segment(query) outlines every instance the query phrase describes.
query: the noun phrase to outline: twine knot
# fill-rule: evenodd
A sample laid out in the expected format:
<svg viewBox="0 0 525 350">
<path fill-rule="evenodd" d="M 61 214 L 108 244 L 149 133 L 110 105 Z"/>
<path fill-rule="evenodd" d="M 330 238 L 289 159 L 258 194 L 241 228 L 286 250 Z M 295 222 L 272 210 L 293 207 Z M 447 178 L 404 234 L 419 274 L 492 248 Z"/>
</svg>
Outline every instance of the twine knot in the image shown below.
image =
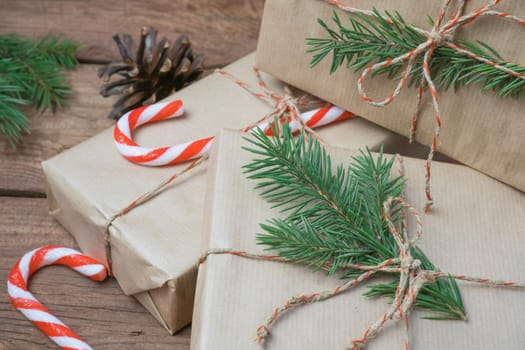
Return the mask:
<svg viewBox="0 0 525 350">
<path fill-rule="evenodd" d="M 284 97 L 276 96 L 272 95 L 272 98 L 276 101 L 274 105 L 276 110 L 286 112 L 286 111 L 290 112 L 294 109 L 297 109 L 297 106 L 299 102 L 298 99 L 291 96 L 289 91 L 285 91 L 285 95 Z"/>
<path fill-rule="evenodd" d="M 453 38 L 453 33 L 445 32 L 444 34 L 441 30 L 437 30 L 434 27 L 431 31 L 426 33 L 425 35 L 432 41 L 431 45 L 434 46 L 442 46 L 447 42 L 452 42 Z"/>
<path fill-rule="evenodd" d="M 421 261 L 418 259 L 414 259 L 410 254 L 400 259 L 400 268 L 407 271 L 412 271 L 417 270 L 419 269 L 421 265 Z"/>
<path fill-rule="evenodd" d="M 424 279 L 425 283 L 434 283 L 436 279 L 436 274 L 431 271 L 420 271 L 419 274 Z"/>
<path fill-rule="evenodd" d="M 258 327 L 256 332 L 257 336 L 255 340 L 255 341 L 257 344 L 261 344 L 263 343 L 265 338 L 271 334 L 269 328 L 263 325 L 262 325 Z"/>
</svg>

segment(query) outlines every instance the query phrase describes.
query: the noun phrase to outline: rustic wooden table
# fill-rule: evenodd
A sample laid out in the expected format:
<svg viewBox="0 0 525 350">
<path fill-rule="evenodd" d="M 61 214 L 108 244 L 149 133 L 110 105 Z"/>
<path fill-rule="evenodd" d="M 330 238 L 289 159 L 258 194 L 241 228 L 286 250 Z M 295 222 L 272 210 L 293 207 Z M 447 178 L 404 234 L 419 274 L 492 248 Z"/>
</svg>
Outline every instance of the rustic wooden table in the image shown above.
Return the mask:
<svg viewBox="0 0 525 350">
<path fill-rule="evenodd" d="M 6 291 L 6 280 L 8 272 L 19 257 L 29 250 L 43 245 L 54 244 L 76 247 L 74 240 L 61 226 L 48 215 L 45 194 L 45 184 L 40 162 L 69 148 L 113 125 L 106 117 L 114 100 L 100 97 L 97 91 L 100 83 L 96 73 L 101 64 L 119 58 L 111 37 L 113 33 L 131 33 L 137 39 L 141 26 L 154 25 L 161 34 L 171 39 L 182 33 L 188 33 L 196 51 L 206 53 L 206 65 L 210 70 L 232 62 L 255 49 L 264 0 L 181 0 L 175 1 L 157 0 L 79 1 L 57 0 L 0 0 L 0 33 L 17 33 L 25 37 L 39 37 L 49 33 L 68 35 L 83 45 L 77 52 L 81 65 L 69 75 L 74 94 L 67 109 L 41 114 L 29 110 L 31 134 L 26 136 L 14 151 L 4 139 L 0 138 L 0 349 L 57 349 L 55 345 L 19 313 L 10 303 Z M 51 267 L 37 273 L 31 280 L 31 290 L 45 305 L 96 349 L 189 349 L 190 326 L 174 336 L 169 335 L 135 299 L 123 295 L 115 280 L 110 279 L 102 283 L 94 282 L 64 267 Z"/>
</svg>

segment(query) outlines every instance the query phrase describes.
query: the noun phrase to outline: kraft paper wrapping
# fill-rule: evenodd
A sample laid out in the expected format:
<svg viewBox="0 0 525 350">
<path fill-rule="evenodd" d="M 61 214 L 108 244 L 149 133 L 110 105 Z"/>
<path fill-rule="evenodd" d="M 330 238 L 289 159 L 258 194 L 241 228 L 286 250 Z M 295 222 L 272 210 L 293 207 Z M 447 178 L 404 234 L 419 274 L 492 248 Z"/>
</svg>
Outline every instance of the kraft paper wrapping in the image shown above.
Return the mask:
<svg viewBox="0 0 525 350">
<path fill-rule="evenodd" d="M 197 270 L 196 265 L 200 253 L 205 184 L 206 165 L 204 164 L 178 180 L 158 196 L 114 221 L 110 227 L 112 245 L 113 271 L 124 293 L 135 297 L 172 333 L 191 322 Z M 104 230 L 108 219 L 142 194 L 151 190 L 162 181 L 187 165 L 158 168 L 145 167 L 132 164 L 119 155 L 113 141 L 112 128 L 42 163 L 47 180 L 50 212 L 75 238 L 84 252 L 102 261 L 106 261 L 104 246 Z M 135 139 L 139 144 L 152 147 L 176 144 L 214 135 L 221 127 L 241 128 L 254 122 L 271 111 L 271 107 L 220 74 L 214 74 L 169 97 L 184 101 L 186 113 L 182 118 L 150 125 L 138 130 Z M 402 142 L 401 138 L 362 119 L 356 118 L 320 130 L 321 136 L 336 144 L 356 147 L 367 145 L 376 150 L 380 144 L 394 145 Z M 225 69 L 247 83 L 257 86 L 257 81 L 251 69 L 254 63 L 253 53 Z M 282 90 L 283 84 L 265 75 L 265 80 L 273 89 Z"/>
<path fill-rule="evenodd" d="M 335 74 L 330 75 L 331 54 L 315 68 L 310 67 L 311 54 L 307 52 L 306 38 L 323 38 L 327 36 L 326 31 L 316 22 L 319 17 L 333 28 L 333 10 L 337 12 L 343 24 L 349 24 L 349 14 L 321 0 L 266 0 L 257 50 L 256 65 L 262 70 L 290 84 L 338 105 L 348 108 L 367 119 L 405 136 L 409 135 L 411 118 L 417 106 L 417 88 L 406 87 L 391 105 L 381 108 L 371 106 L 359 98 L 356 85 L 360 72 L 356 73 L 341 66 Z M 442 122 L 442 127 L 438 150 L 450 157 L 525 192 L 525 100 L 499 97 L 491 91 L 482 91 L 478 84 L 456 90 L 438 91 Z M 525 49 L 522 43 L 525 36 L 525 26 L 494 16 L 481 18 L 459 30 L 456 39 L 480 40 L 490 45 L 508 62 L 525 65 Z M 442 4 L 442 0 L 430 1 L 408 0 L 401 2 L 394 0 L 354 0 L 345 2 L 356 8 L 387 10 L 391 13 L 397 11 L 410 23 L 427 30 L 431 29 L 427 15 L 435 19 Z M 426 93 L 417 128 L 416 141 L 426 145 L 431 144 L 434 127 L 434 112 L 430 96 Z M 384 75 L 373 78 L 367 77 L 364 84 L 369 97 L 382 100 L 391 94 L 397 82 L 390 81 Z M 525 18 L 525 7 L 523 1 L 501 1 L 496 9 Z M 466 13 L 489 2 L 488 0 L 472 0 L 467 3 Z"/>
<path fill-rule="evenodd" d="M 328 300 L 299 307 L 282 316 L 273 327 L 264 348 L 254 343 L 257 327 L 265 322 L 275 308 L 283 305 L 290 296 L 335 288 L 342 280 L 307 270 L 301 265 L 248 259 L 225 254 L 209 256 L 199 269 L 192 333 L 191 350 L 254 349 L 345 349 L 352 339 L 360 338 L 365 328 L 380 317 L 388 308 L 389 298 L 363 298 L 366 287 L 361 286 Z M 523 262 L 525 258 L 525 195 L 465 166 L 435 162 L 435 191 L 441 195 L 441 203 L 423 218 L 424 232 L 419 245 L 435 265 L 443 271 L 489 278 L 525 281 Z M 214 147 L 208 180 L 206 243 L 203 249 L 224 248 L 273 255 L 256 244 L 255 235 L 262 232 L 258 224 L 281 214 L 254 191 L 255 181 L 246 179 L 240 168 L 255 157 L 240 147 L 248 144 L 237 132 L 223 131 Z M 411 349 L 524 349 L 525 291 L 496 288 L 459 282 L 469 321 L 435 321 L 423 319 L 424 311 L 411 311 L 409 329 Z M 423 180 L 419 175 L 424 161 L 404 157 L 407 200 L 420 209 L 423 203 L 419 190 Z M 381 334 L 367 345 L 366 349 L 401 349 L 403 345 L 403 325 L 399 322 L 388 324 Z M 347 164 L 356 151 L 327 147 L 334 164 Z"/>
</svg>

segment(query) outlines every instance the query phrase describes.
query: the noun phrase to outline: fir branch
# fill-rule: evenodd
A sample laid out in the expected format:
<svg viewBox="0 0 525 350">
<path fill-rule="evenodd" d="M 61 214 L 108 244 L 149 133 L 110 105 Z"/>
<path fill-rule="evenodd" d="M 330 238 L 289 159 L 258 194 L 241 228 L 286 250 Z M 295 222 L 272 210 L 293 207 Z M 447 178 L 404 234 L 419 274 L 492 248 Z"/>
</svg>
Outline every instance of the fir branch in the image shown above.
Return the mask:
<svg viewBox="0 0 525 350">
<path fill-rule="evenodd" d="M 360 269 L 348 268 L 353 264 L 374 266 L 387 259 L 398 257 L 399 252 L 384 216 L 383 204 L 387 198 L 401 195 L 405 179 L 399 177 L 391 178 L 392 159 L 388 160 L 380 153 L 376 160 L 369 151 L 357 155 L 346 169 L 341 164 L 333 167 L 331 159 L 317 140 L 301 135 L 295 139 L 285 126 L 282 130 L 274 130 L 275 136 L 282 132 L 283 137 L 269 137 L 262 131 L 255 132 L 252 139 L 247 138 L 251 145 L 245 149 L 258 156 L 243 168 L 250 178 L 258 181 L 256 187 L 264 198 L 287 214 L 284 219 L 275 218 L 260 226 L 265 233 L 257 235 L 257 242 L 266 246 L 268 250 L 276 250 L 280 256 L 294 263 L 301 263 L 315 270 L 324 269 L 330 274 L 342 269 L 343 278 L 353 278 L 362 273 Z M 432 311 L 431 318 L 454 319 L 463 319 L 465 313 L 455 279 L 439 279 L 434 283 L 425 286 L 417 300 L 417 306 Z M 392 297 L 396 284 L 373 285 L 367 295 L 372 296 L 382 295 Z M 436 269 L 420 249 L 412 248 L 413 256 L 421 261 L 421 268 L 427 270 Z M 399 209 L 390 213 L 394 222 L 400 222 L 404 214 Z"/>
<path fill-rule="evenodd" d="M 61 38 L 57 36 L 52 36 L 48 35 L 33 44 L 33 48 L 29 51 L 30 53 L 40 55 L 44 58 L 57 64 L 64 69 L 71 70 L 75 69 L 78 64 L 78 61 L 76 57 L 76 52 L 78 48 L 78 44 L 74 43 L 69 37 Z"/>
<path fill-rule="evenodd" d="M 373 249 L 362 248 L 357 244 L 339 232 L 327 230 L 321 227 L 315 227 L 303 216 L 299 217 L 301 221 L 299 225 L 292 220 L 273 219 L 269 221 L 269 224 L 261 224 L 261 228 L 268 233 L 257 236 L 258 243 L 272 247 L 273 250 L 278 250 L 281 256 L 297 263 L 303 263 L 314 270 L 327 269 L 332 273 L 345 264 L 354 264 L 364 257 L 373 253 Z M 340 239 L 326 239 L 332 237 L 340 237 Z"/>
<path fill-rule="evenodd" d="M 0 107 L 4 107 L 0 110 L 0 131 L 8 140 L 14 146 L 21 136 L 22 132 L 29 132 L 27 115 L 20 109 L 21 105 L 33 104 L 40 113 L 49 108 L 63 107 L 66 99 L 72 92 L 61 69 L 73 69 L 78 63 L 75 57 L 77 46 L 68 39 L 48 36 L 36 41 L 22 39 L 13 34 L 0 36 Z"/>
<path fill-rule="evenodd" d="M 20 136 L 21 132 L 29 132 L 27 116 L 20 110 L 19 106 L 29 104 L 28 100 L 20 97 L 20 95 L 23 91 L 22 87 L 11 85 L 3 79 L 0 74 L 0 133 L 4 134 L 11 143 L 14 143 Z"/>
<path fill-rule="evenodd" d="M 346 67 L 357 72 L 373 64 L 400 56 L 410 51 L 428 39 L 422 34 L 415 30 L 413 26 L 405 22 L 399 13 L 393 14 L 388 13 L 384 16 L 374 9 L 373 19 L 359 14 L 349 17 L 350 27 L 344 27 L 338 15 L 334 12 L 333 18 L 336 28 L 332 29 L 323 21 L 319 19 L 318 23 L 326 30 L 328 36 L 324 38 L 307 38 L 306 43 L 311 47 L 307 52 L 314 54 L 311 61 L 311 66 L 316 66 L 332 52 L 331 74 L 346 62 Z M 510 96 L 519 99 L 525 92 L 525 80 L 509 74 L 445 46 L 438 46 L 431 59 L 430 70 L 437 87 L 445 90 L 452 87 L 456 89 L 476 83 L 481 85 L 482 90 L 492 90 L 499 96 Z M 518 73 L 525 74 L 525 66 L 504 62 L 494 49 L 480 41 L 474 42 L 460 41 L 459 44 L 473 53 L 497 63 Z M 376 70 L 373 75 L 384 74 L 391 79 L 401 79 L 400 71 L 403 67 L 403 62 Z M 413 85 L 421 80 L 422 73 L 420 68 L 424 57 L 419 57 L 409 75 L 409 85 Z"/>
<path fill-rule="evenodd" d="M 76 57 L 76 51 L 78 48 L 78 44 L 72 42 L 71 39 L 48 35 L 38 40 L 21 39 L 15 34 L 0 36 L 0 57 L 25 56 L 32 55 L 37 56 L 42 60 L 54 63 L 68 70 L 74 69 L 78 64 Z"/>
</svg>

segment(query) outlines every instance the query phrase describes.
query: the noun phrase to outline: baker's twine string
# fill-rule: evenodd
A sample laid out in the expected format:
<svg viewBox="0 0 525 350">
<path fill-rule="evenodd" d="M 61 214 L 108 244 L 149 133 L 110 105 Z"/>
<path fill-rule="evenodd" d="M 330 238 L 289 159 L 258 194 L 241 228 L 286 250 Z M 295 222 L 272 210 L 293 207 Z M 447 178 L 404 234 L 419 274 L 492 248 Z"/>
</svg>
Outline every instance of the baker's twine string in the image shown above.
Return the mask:
<svg viewBox="0 0 525 350">
<path fill-rule="evenodd" d="M 216 70 L 217 73 L 232 80 L 239 86 L 246 90 L 256 97 L 266 102 L 274 107 L 274 110 L 253 123 L 239 130 L 247 133 L 248 132 L 262 123 L 266 122 L 270 124 L 276 119 L 282 123 L 295 121 L 303 130 L 312 135 L 319 140 L 322 141 L 320 137 L 312 130 L 312 128 L 304 123 L 300 116 L 299 107 L 305 108 L 323 105 L 327 103 L 316 98 L 306 95 L 298 97 L 294 97 L 286 85 L 282 96 L 268 88 L 263 80 L 258 69 L 254 67 L 253 71 L 257 78 L 260 92 L 247 83 L 240 80 L 230 73 L 224 70 Z M 113 215 L 107 220 L 104 231 L 104 241 L 109 274 L 112 274 L 112 255 L 110 227 L 116 219 L 126 214 L 135 208 L 157 196 L 173 183 L 175 180 L 188 173 L 203 163 L 208 159 L 208 154 L 193 161 L 181 171 L 174 174 L 157 185 L 151 190 L 141 195 L 125 207 Z M 349 118 L 351 113 L 345 112 L 339 120 Z"/>
<path fill-rule="evenodd" d="M 141 195 L 125 207 L 113 215 L 107 220 L 104 231 L 104 242 L 109 275 L 113 275 L 112 266 L 112 249 L 111 242 L 110 227 L 117 218 L 125 215 L 133 209 L 150 200 L 165 190 L 169 185 L 182 176 L 200 165 L 206 160 L 208 159 L 208 154 L 194 160 L 179 172 L 175 173 L 155 186 L 153 189 Z"/>
<path fill-rule="evenodd" d="M 521 25 L 525 25 L 525 20 L 519 17 L 492 9 L 502 0 L 493 0 L 486 4 L 467 14 L 463 14 L 467 0 L 458 0 L 458 5 L 452 13 L 451 18 L 445 22 L 445 14 L 450 4 L 451 0 L 445 0 L 432 29 L 429 31 L 413 26 L 414 30 L 426 36 L 427 40 L 415 48 L 399 56 L 369 66 L 362 71 L 357 83 L 358 91 L 361 99 L 374 106 L 383 107 L 391 103 L 399 94 L 406 84 L 408 77 L 419 57 L 423 54 L 422 76 L 418 89 L 418 101 L 416 110 L 411 119 L 410 142 L 413 141 L 417 126 L 417 121 L 422 102 L 423 90 L 425 81 L 432 99 L 435 116 L 435 127 L 431 145 L 425 166 L 425 194 L 426 200 L 424 211 L 428 213 L 433 203 L 430 184 L 431 172 L 431 165 L 437 148 L 437 144 L 442 125 L 442 121 L 437 92 L 430 71 L 430 62 L 433 54 L 437 47 L 444 46 L 491 66 L 501 71 L 524 80 L 525 75 L 508 68 L 474 53 L 453 43 L 454 35 L 458 29 L 484 16 L 495 16 L 511 20 Z M 368 97 L 363 85 L 366 77 L 381 69 L 399 63 L 407 63 L 401 79 L 391 94 L 383 100 L 376 100 Z M 357 9 L 337 0 L 323 0 L 346 12 L 368 16 L 378 16 L 379 14 L 369 10 Z M 388 23 L 393 24 L 389 18 L 383 17 Z"/>
</svg>

